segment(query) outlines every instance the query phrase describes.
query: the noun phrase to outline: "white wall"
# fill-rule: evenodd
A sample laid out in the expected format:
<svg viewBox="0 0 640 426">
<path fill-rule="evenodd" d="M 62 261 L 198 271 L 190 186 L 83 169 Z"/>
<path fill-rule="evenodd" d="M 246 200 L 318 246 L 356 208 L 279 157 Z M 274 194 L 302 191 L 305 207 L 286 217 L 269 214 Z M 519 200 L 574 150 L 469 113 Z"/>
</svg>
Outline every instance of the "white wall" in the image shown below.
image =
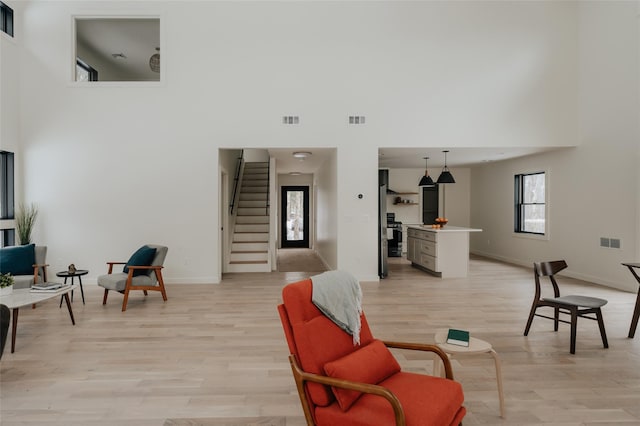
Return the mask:
<svg viewBox="0 0 640 426">
<path fill-rule="evenodd" d="M 126 257 L 142 243 L 155 242 L 169 245 L 166 273 L 168 282 L 215 282 L 219 276 L 214 259 L 218 259 L 218 147 L 339 147 L 331 165 L 338 176 L 334 187 L 326 174 L 318 186 L 318 200 L 326 196 L 334 208 L 317 218 L 328 225 L 318 237 L 319 249 L 331 266 L 352 271 L 361 279 L 377 279 L 377 148 L 391 146 L 425 147 L 528 146 L 573 146 L 578 144 L 577 57 L 578 33 L 578 2 L 163 2 L 35 1 L 22 3 L 24 33 L 20 57 L 20 99 L 19 130 L 25 167 L 24 198 L 42 206 L 35 239 L 50 246 L 51 268 L 58 269 L 72 262 L 90 270 L 89 282 L 104 271 L 104 261 Z M 70 81 L 72 14 L 158 14 L 162 16 L 163 83 L 80 87 Z M 348 126 L 346 117 L 357 113 L 368 116 L 365 126 Z M 282 126 L 281 116 L 300 115 L 301 125 Z"/>
<path fill-rule="evenodd" d="M 316 208 L 316 230 L 315 247 L 316 251 L 326 265 L 333 269 L 338 269 L 338 217 L 336 213 L 338 208 L 337 153 L 335 149 L 327 160 L 314 176 L 315 181 L 314 186 L 315 190 Z"/>
<path fill-rule="evenodd" d="M 472 236 L 472 250 L 506 260 L 527 265 L 535 261 L 566 259 L 569 265 L 568 275 L 618 288 L 637 291 L 637 283 L 620 262 L 640 260 L 637 243 L 638 227 L 639 170 L 638 149 L 640 138 L 638 119 L 638 88 L 640 77 L 638 47 L 638 22 L 636 5 L 631 2 L 602 3 L 598 2 L 581 2 L 579 8 L 581 44 L 578 52 L 579 70 L 577 77 L 580 85 L 579 114 L 580 147 L 517 160 L 493 164 L 472 170 L 472 225 L 483 228 L 483 233 Z M 517 173 L 540 170 L 548 172 L 548 239 L 522 238 L 513 234 L 513 176 Z M 600 237 L 620 238 L 622 242 L 621 250 L 600 248 Z"/>
</svg>

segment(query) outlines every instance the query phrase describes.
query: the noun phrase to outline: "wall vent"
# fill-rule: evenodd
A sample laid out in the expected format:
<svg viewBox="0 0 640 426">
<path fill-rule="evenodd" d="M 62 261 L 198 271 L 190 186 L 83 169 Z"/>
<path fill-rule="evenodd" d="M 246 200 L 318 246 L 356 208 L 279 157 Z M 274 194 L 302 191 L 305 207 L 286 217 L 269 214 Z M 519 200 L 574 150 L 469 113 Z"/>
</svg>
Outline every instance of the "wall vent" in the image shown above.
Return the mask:
<svg viewBox="0 0 640 426">
<path fill-rule="evenodd" d="M 283 116 L 282 119 L 282 123 L 288 125 L 295 125 L 299 124 L 299 116 Z"/>
<path fill-rule="evenodd" d="M 366 119 L 365 116 L 349 116 L 349 124 L 357 125 L 360 124 L 365 124 Z"/>
<path fill-rule="evenodd" d="M 619 238 L 601 237 L 600 238 L 600 247 L 610 248 L 615 249 L 620 249 L 621 247 L 621 241 Z"/>
</svg>

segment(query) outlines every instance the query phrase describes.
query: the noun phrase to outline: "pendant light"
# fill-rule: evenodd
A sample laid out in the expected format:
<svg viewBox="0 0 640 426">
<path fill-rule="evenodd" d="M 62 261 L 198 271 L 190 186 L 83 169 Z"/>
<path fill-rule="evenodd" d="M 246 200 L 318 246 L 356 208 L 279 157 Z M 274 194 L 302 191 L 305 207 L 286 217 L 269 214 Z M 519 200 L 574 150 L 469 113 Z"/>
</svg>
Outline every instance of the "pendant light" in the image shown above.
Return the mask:
<svg viewBox="0 0 640 426">
<path fill-rule="evenodd" d="M 430 157 L 424 157 L 425 161 L 425 175 L 421 178 L 419 182 L 419 186 L 431 186 L 435 185 L 431 177 L 429 176 L 427 166 L 427 161 Z"/>
<path fill-rule="evenodd" d="M 445 155 L 445 164 L 440 175 L 437 180 L 438 185 L 439 184 L 448 183 L 455 183 L 455 179 L 454 178 L 450 172 L 447 166 L 446 157 L 447 152 L 449 152 L 448 150 L 444 150 L 442 151 Z"/>
<path fill-rule="evenodd" d="M 150 57 L 149 62 L 150 69 L 154 72 L 159 73 L 160 71 L 160 53 L 159 55 L 160 48 L 156 46 L 156 51 L 158 52 L 154 54 Z"/>
</svg>

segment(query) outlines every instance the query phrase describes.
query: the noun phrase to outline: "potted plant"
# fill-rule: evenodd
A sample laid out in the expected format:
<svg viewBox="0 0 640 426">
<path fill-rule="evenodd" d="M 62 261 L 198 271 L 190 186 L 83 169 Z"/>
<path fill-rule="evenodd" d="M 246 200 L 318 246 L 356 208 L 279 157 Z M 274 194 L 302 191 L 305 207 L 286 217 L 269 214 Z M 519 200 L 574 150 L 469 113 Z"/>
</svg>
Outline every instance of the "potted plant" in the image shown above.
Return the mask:
<svg viewBox="0 0 640 426">
<path fill-rule="evenodd" d="M 33 203 L 27 206 L 21 204 L 15 216 L 16 227 L 21 245 L 26 245 L 31 243 L 31 235 L 38 213 L 37 207 Z"/>
<path fill-rule="evenodd" d="M 9 273 L 5 273 L 7 274 L 0 274 L 0 296 L 4 296 L 9 294 L 13 291 L 14 277 Z"/>
</svg>

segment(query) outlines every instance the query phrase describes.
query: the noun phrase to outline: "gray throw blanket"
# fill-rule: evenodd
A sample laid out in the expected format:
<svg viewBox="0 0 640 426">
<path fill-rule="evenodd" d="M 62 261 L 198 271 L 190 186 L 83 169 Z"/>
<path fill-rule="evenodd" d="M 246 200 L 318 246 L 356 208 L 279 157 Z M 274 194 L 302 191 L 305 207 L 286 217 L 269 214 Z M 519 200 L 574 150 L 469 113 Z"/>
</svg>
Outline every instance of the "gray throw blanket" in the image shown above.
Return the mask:
<svg viewBox="0 0 640 426">
<path fill-rule="evenodd" d="M 362 305 L 362 293 L 360 285 L 358 281 L 352 274 L 342 271 L 329 271 L 311 277 L 312 283 L 312 302 L 321 312 L 335 323 L 342 329 L 353 336 L 353 340 L 354 346 L 360 344 L 360 337 Z"/>
</svg>

